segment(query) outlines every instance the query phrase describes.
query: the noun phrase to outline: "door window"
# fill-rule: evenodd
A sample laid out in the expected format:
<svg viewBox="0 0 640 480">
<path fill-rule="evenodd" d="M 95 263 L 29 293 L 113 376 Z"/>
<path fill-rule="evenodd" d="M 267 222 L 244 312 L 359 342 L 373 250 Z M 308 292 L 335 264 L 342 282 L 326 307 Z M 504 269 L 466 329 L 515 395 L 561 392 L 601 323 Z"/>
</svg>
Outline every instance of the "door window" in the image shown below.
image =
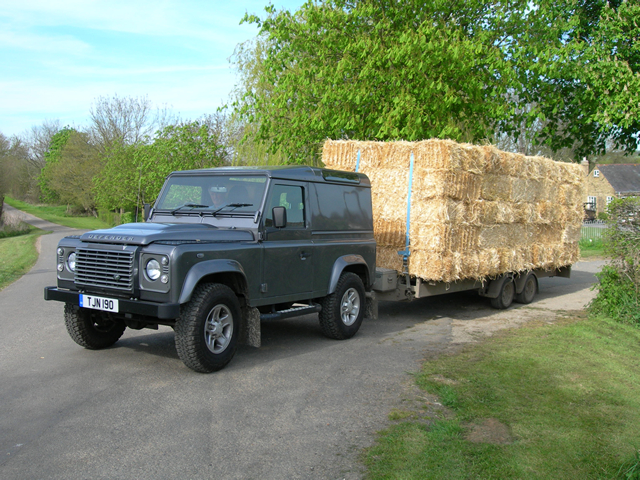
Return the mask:
<svg viewBox="0 0 640 480">
<path fill-rule="evenodd" d="M 265 218 L 265 227 L 273 226 L 272 209 L 277 206 L 285 207 L 287 214 L 287 227 L 305 227 L 305 212 L 303 188 L 299 186 L 287 185 L 274 185 L 272 191 Z"/>
</svg>

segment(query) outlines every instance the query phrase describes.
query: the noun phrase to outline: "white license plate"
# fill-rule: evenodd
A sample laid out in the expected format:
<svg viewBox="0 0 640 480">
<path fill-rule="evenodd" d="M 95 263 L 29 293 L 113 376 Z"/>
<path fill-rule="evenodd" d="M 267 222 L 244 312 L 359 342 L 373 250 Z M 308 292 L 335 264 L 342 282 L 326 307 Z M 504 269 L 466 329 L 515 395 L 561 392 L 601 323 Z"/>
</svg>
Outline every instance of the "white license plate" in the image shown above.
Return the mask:
<svg viewBox="0 0 640 480">
<path fill-rule="evenodd" d="M 80 295 L 79 304 L 80 307 L 94 309 L 117 313 L 119 308 L 118 301 L 117 299 L 113 299 L 89 295 L 82 294 Z"/>
</svg>

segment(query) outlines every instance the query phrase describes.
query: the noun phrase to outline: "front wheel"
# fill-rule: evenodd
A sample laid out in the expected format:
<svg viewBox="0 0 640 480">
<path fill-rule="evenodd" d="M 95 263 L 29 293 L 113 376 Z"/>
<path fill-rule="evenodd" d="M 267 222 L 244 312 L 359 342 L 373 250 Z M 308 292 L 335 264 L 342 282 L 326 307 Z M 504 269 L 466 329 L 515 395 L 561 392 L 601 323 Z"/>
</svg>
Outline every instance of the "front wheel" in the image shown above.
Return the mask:
<svg viewBox="0 0 640 480">
<path fill-rule="evenodd" d="M 228 364 L 236 352 L 241 318 L 240 307 L 237 297 L 229 287 L 221 284 L 210 283 L 199 285 L 194 291 L 190 302 L 183 308 L 175 327 L 175 337 L 177 354 L 186 366 L 197 372 L 208 373 L 219 370 Z"/>
<path fill-rule="evenodd" d="M 345 339 L 350 338 L 356 334 L 363 320 L 365 307 L 365 293 L 362 281 L 358 275 L 350 272 L 345 272 L 340 277 L 334 293 L 328 295 L 321 300 L 322 309 L 319 315 L 320 324 L 323 334 L 329 338 L 338 339 Z"/>
<path fill-rule="evenodd" d="M 120 319 L 116 319 L 104 312 L 82 308 L 66 303 L 64 309 L 65 324 L 68 332 L 72 339 L 78 344 L 88 349 L 96 350 L 106 348 L 114 344 L 120 339 L 126 328 L 125 323 Z"/>
</svg>

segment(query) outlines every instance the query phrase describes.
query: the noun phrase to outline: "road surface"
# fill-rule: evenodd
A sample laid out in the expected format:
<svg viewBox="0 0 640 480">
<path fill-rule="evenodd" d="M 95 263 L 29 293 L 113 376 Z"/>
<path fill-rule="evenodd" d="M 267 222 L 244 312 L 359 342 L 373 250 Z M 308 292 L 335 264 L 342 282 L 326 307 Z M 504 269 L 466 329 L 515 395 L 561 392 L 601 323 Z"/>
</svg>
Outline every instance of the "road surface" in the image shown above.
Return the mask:
<svg viewBox="0 0 640 480">
<path fill-rule="evenodd" d="M 0 292 L 0 479 L 157 479 L 161 478 L 220 479 L 361 479 L 364 471 L 358 459 L 363 448 L 373 444 L 375 432 L 387 425 L 387 415 L 413 386 L 409 373 L 418 370 L 425 355 L 534 318 L 554 318 L 558 310 L 578 310 L 593 296 L 590 287 L 602 262 L 577 263 L 571 279 L 558 278 L 542 279 L 536 303 L 498 312 L 490 308 L 488 300 L 466 293 L 419 300 L 410 304 L 381 303 L 378 320 L 365 320 L 358 335 L 344 342 L 323 338 L 315 315 L 262 324 L 262 348 L 240 347 L 233 361 L 219 373 L 204 375 L 188 370 L 177 357 L 172 329 L 128 331 L 114 347 L 100 351 L 88 351 L 73 343 L 64 328 L 62 303 L 43 301 L 43 287 L 55 284 L 55 247 L 61 237 L 76 232 L 23 214 L 26 220 L 54 233 L 41 237 L 41 258 L 28 274 Z"/>
</svg>

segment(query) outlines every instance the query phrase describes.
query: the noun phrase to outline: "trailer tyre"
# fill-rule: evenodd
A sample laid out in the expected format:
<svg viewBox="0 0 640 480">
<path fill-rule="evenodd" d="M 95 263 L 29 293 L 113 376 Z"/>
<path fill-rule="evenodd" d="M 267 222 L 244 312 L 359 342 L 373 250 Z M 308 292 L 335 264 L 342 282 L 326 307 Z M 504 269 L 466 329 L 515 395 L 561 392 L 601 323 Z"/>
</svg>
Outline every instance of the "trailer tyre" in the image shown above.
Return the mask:
<svg viewBox="0 0 640 480">
<path fill-rule="evenodd" d="M 113 318 L 105 312 L 81 308 L 65 302 L 64 313 L 65 325 L 70 336 L 77 344 L 85 348 L 93 350 L 104 349 L 116 343 L 124 333 L 126 326 L 122 320 Z"/>
<path fill-rule="evenodd" d="M 538 288 L 536 276 L 530 272 L 525 280 L 523 289 L 520 293 L 516 295 L 515 300 L 516 302 L 524 304 L 528 304 L 532 302 L 534 298 Z"/>
<path fill-rule="evenodd" d="M 234 292 L 226 285 L 212 283 L 198 285 L 194 291 L 191 299 L 181 310 L 181 314 L 175 326 L 175 342 L 178 355 L 185 365 L 196 372 L 207 373 L 220 370 L 230 362 L 236 352 L 241 320 L 240 304 Z"/>
<path fill-rule="evenodd" d="M 335 292 L 323 298 L 321 302 L 322 309 L 319 315 L 320 324 L 323 334 L 329 338 L 341 340 L 353 337 L 359 329 L 364 317 L 365 305 L 365 291 L 362 281 L 358 275 L 350 272 L 345 272 L 340 277 L 337 284 Z"/>
<path fill-rule="evenodd" d="M 515 284 L 511 278 L 507 278 L 503 283 L 499 293 L 498 297 L 491 299 L 491 304 L 494 308 L 499 309 L 506 309 L 513 303 L 515 296 Z"/>
</svg>

